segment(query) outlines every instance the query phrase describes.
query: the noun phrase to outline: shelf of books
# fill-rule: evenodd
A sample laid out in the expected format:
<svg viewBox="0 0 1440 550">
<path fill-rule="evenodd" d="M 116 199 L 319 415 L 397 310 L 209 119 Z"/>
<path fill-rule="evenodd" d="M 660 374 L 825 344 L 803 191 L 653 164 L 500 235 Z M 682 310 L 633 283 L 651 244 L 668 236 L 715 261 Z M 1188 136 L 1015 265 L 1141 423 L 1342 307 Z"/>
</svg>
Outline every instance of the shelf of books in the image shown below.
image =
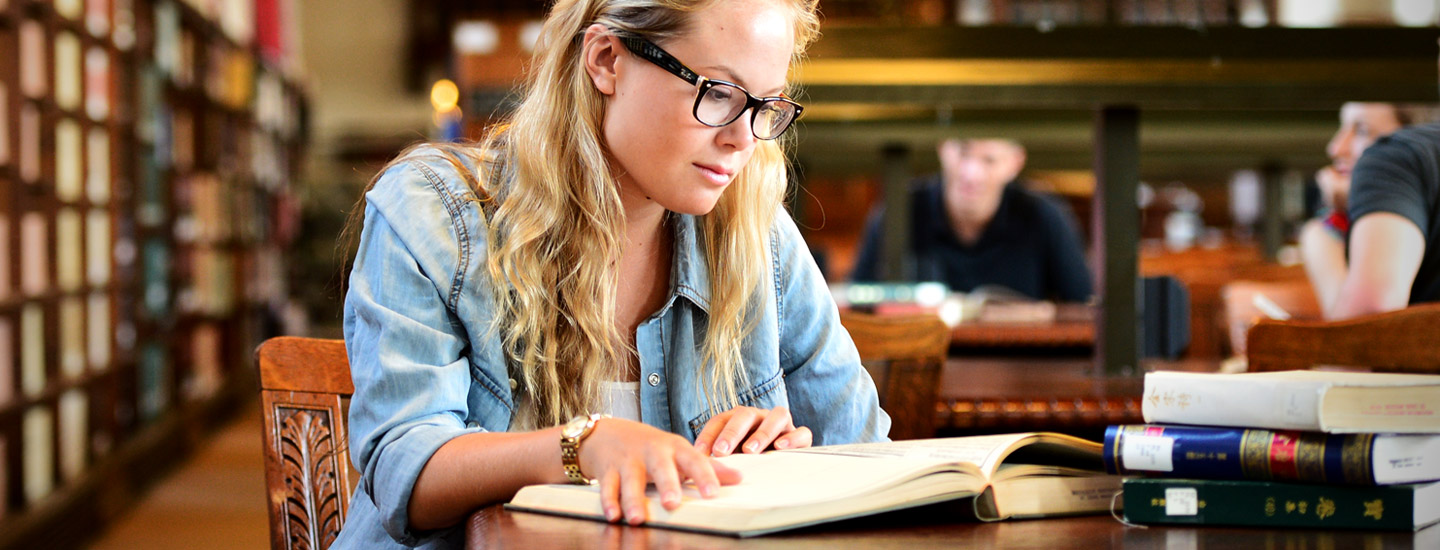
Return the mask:
<svg viewBox="0 0 1440 550">
<path fill-rule="evenodd" d="M 94 530 L 75 527 L 102 523 L 119 512 L 143 486 L 177 460 L 236 399 L 254 392 L 249 353 L 266 334 L 265 308 L 286 294 L 280 257 L 294 225 L 295 208 L 288 184 L 303 140 L 303 98 L 298 88 L 260 59 L 242 31 L 248 16 L 242 1 L 102 0 L 0 0 L 0 71 L 0 548 L 19 547 L 77 546 Z"/>
</svg>

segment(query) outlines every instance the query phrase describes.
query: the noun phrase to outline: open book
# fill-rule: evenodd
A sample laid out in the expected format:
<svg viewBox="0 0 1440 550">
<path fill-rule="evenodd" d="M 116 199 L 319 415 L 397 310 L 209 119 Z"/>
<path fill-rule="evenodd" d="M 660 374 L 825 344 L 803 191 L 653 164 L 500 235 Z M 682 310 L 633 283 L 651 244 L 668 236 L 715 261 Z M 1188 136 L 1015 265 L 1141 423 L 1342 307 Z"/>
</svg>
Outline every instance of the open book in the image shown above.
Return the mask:
<svg viewBox="0 0 1440 550">
<path fill-rule="evenodd" d="M 741 484 L 721 488 L 713 499 L 702 499 L 692 487 L 686 487 L 680 508 L 666 512 L 651 486 L 647 525 L 747 537 L 816 524 L 973 496 L 976 516 L 984 520 L 1103 512 L 1110 509 L 1113 495 L 1120 491 L 1121 477 L 1103 474 L 1102 444 L 1054 433 L 1028 433 L 832 446 L 731 456 L 718 459 L 744 475 Z M 598 487 L 577 485 L 536 485 L 522 488 L 506 508 L 603 520 Z"/>
</svg>

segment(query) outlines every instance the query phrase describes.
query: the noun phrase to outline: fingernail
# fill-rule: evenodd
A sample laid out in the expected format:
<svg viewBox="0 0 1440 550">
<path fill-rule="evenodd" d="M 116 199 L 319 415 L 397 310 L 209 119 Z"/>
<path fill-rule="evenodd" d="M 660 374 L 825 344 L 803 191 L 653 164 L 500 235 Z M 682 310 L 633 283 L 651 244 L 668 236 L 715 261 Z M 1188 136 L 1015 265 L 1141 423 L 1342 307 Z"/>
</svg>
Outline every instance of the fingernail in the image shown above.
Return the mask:
<svg viewBox="0 0 1440 550">
<path fill-rule="evenodd" d="M 752 453 L 756 453 L 759 449 L 759 444 L 755 442 L 750 442 L 752 443 L 747 444 L 745 448 L 747 452 Z"/>
<path fill-rule="evenodd" d="M 617 520 L 619 515 L 617 509 L 612 507 L 607 507 L 604 509 L 604 513 L 607 520 L 612 522 Z"/>
<path fill-rule="evenodd" d="M 638 524 L 643 521 L 643 517 L 642 512 L 640 508 L 631 508 L 627 514 L 629 521 L 633 524 Z"/>
<path fill-rule="evenodd" d="M 774 446 L 778 449 L 785 449 L 789 447 L 788 441 L 784 440 L 781 440 L 776 442 Z"/>
<path fill-rule="evenodd" d="M 707 483 L 700 486 L 700 491 L 702 495 L 707 498 L 713 497 L 717 488 L 712 484 Z"/>
<path fill-rule="evenodd" d="M 727 442 L 722 441 L 718 441 L 713 445 L 714 453 L 719 454 L 726 454 L 729 450 L 729 446 Z"/>
<path fill-rule="evenodd" d="M 668 491 L 662 495 L 662 501 L 667 504 L 676 504 L 679 500 L 679 496 L 677 492 Z"/>
</svg>

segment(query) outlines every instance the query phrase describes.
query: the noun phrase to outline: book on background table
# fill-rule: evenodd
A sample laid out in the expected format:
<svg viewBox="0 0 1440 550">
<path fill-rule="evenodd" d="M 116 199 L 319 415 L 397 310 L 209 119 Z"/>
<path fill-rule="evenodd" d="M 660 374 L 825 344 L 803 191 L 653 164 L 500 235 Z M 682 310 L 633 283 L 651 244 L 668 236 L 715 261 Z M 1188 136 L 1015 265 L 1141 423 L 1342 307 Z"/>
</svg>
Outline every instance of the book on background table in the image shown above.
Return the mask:
<svg viewBox="0 0 1440 550">
<path fill-rule="evenodd" d="M 1257 429 L 1161 425 L 1121 425 L 1108 427 L 1105 434 L 1104 455 L 1107 471 L 1114 474 L 1184 478 L 1277 480 L 1348 485 L 1388 485 L 1440 480 L 1440 434 L 1327 434 L 1322 432 L 1276 431 Z"/>
<path fill-rule="evenodd" d="M 737 485 L 721 487 L 714 498 L 702 499 L 691 485 L 684 488 L 681 505 L 673 512 L 663 509 L 653 486 L 648 489 L 648 526 L 747 537 L 973 496 L 975 515 L 984 520 L 1106 512 L 1120 488 L 1121 477 L 1104 474 L 1099 443 L 1053 433 L 1025 433 L 831 446 L 728 456 L 717 460 L 740 471 L 744 479 Z M 522 488 L 506 506 L 511 509 L 603 520 L 598 486 L 572 485 L 535 485 Z"/>
<path fill-rule="evenodd" d="M 1124 514 L 1127 520 L 1136 523 L 1326 528 L 1377 529 L 1414 531 L 1440 521 L 1440 482 L 1366 487 L 1242 480 L 1203 480 L 1156 478 L 1126 478 L 1123 483 Z"/>
<path fill-rule="evenodd" d="M 1427 375 L 1301 370 L 1234 374 L 1175 372 L 1152 372 L 1145 375 L 1141 410 L 1146 423 L 1158 423 L 1317 431 L 1332 433 L 1440 433 L 1440 375 Z"/>
</svg>

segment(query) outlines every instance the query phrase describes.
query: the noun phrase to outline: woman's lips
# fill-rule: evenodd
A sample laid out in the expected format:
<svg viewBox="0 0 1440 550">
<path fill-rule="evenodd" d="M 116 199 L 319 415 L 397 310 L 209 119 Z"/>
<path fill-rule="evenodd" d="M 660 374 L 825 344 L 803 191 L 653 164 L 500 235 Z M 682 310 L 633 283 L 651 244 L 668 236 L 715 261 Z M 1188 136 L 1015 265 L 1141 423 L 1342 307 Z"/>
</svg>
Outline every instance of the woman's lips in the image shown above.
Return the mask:
<svg viewBox="0 0 1440 550">
<path fill-rule="evenodd" d="M 719 166 L 699 164 L 694 165 L 700 169 L 701 173 L 709 180 L 716 185 L 724 186 L 730 182 L 733 172 Z"/>
</svg>

